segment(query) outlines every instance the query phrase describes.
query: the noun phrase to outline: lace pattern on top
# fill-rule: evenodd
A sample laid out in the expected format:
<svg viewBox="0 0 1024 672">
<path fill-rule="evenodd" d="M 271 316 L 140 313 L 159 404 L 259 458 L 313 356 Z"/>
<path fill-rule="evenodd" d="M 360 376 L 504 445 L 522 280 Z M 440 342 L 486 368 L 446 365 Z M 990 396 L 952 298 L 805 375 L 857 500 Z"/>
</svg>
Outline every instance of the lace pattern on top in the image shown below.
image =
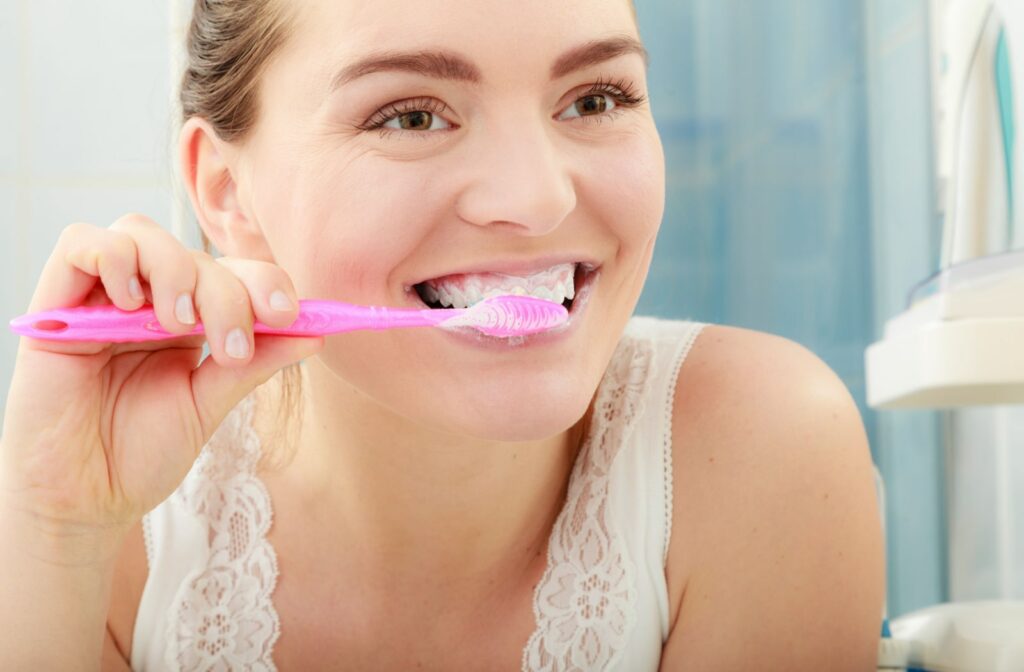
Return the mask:
<svg viewBox="0 0 1024 672">
<path fill-rule="evenodd" d="M 566 503 L 555 522 L 548 545 L 547 569 L 535 590 L 533 602 L 536 627 L 524 650 L 522 662 L 523 672 L 557 672 L 609 670 L 617 661 L 636 622 L 636 567 L 620 535 L 609 526 L 606 513 L 610 469 L 619 448 L 630 438 L 634 420 L 642 411 L 653 348 L 648 342 L 624 338 L 612 359 L 597 394 L 591 427 L 570 477 Z"/>
<path fill-rule="evenodd" d="M 546 571 L 532 596 L 536 628 L 523 650 L 522 669 L 527 672 L 606 671 L 616 663 L 636 622 L 636 567 L 622 539 L 607 521 L 608 475 L 619 448 L 630 438 L 634 419 L 642 413 L 653 347 L 643 340 L 622 339 L 598 390 L 590 430 L 571 473 L 566 502 L 554 525 L 549 540 Z M 269 493 L 255 474 L 261 448 L 252 424 L 253 400 L 249 396 L 233 409 L 201 453 L 191 473 L 172 497 L 179 497 L 189 511 L 208 524 L 209 561 L 185 578 L 172 604 L 166 632 L 165 664 L 171 669 L 223 672 L 234 670 L 276 672 L 271 653 L 280 633 L 279 619 L 271 599 L 278 577 L 277 557 L 266 537 L 273 519 Z"/>
<path fill-rule="evenodd" d="M 209 558 L 204 568 L 187 575 L 174 600 L 166 634 L 165 662 L 170 669 L 221 672 L 233 670 L 277 671 L 270 655 L 280 633 L 279 619 L 270 598 L 278 577 L 276 554 L 265 537 L 271 526 L 272 511 L 269 493 L 254 473 L 260 454 L 260 443 L 252 425 L 253 399 L 247 396 L 225 419 L 201 453 L 191 473 L 174 496 L 183 498 L 187 508 L 209 525 Z"/>
</svg>

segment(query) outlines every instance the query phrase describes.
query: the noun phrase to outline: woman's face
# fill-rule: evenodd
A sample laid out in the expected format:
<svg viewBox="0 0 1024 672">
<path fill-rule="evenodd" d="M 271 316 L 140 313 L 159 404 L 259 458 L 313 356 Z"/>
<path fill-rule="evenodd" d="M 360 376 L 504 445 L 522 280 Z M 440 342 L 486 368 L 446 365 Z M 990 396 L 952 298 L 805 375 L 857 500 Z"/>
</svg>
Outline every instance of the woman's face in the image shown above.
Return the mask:
<svg viewBox="0 0 1024 672">
<path fill-rule="evenodd" d="M 319 359 L 364 396 L 405 417 L 436 429 L 492 440 L 538 440 L 568 429 L 582 417 L 642 289 L 664 207 L 663 151 L 646 98 L 646 68 L 629 0 L 438 0 L 426 4 L 396 0 L 308 0 L 292 4 L 291 32 L 262 75 L 259 121 L 242 149 L 236 179 L 243 206 L 262 229 L 276 260 L 291 276 L 301 297 L 420 309 L 444 300 L 459 308 L 487 293 L 515 293 L 516 288 L 559 301 L 574 288 L 569 328 L 557 334 L 508 340 L 430 328 L 354 333 L 329 337 Z"/>
</svg>

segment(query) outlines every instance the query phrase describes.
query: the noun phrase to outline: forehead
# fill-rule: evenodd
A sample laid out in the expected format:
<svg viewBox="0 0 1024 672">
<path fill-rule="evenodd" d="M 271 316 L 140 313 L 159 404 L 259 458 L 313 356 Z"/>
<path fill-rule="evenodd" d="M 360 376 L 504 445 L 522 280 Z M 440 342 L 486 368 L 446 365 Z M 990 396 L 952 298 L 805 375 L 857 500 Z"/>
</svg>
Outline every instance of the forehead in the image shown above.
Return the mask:
<svg viewBox="0 0 1024 672">
<path fill-rule="evenodd" d="M 615 34 L 638 38 L 631 0 L 447 0 L 300 0 L 287 0 L 292 14 L 289 46 L 308 54 L 313 52 L 337 66 L 369 52 L 416 47 L 447 48 L 458 51 L 479 64 L 484 72 L 529 70 L 533 66 L 544 69 L 545 77 L 553 60 L 567 49 L 584 42 Z"/>
</svg>

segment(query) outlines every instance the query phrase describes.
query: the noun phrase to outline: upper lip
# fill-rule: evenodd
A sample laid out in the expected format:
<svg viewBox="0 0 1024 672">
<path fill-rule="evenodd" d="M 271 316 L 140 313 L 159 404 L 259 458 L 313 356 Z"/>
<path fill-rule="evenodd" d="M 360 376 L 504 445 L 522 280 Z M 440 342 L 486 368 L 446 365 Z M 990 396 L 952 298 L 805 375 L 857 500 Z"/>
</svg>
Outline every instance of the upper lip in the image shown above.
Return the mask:
<svg viewBox="0 0 1024 672">
<path fill-rule="evenodd" d="M 495 273 L 518 276 L 525 276 L 544 271 L 558 265 L 567 264 L 581 264 L 585 267 L 596 268 L 601 265 L 592 258 L 585 255 L 560 255 L 556 257 L 537 258 L 526 260 L 497 260 L 472 264 L 431 275 L 410 283 L 409 288 L 427 281 L 455 275 L 461 275 Z"/>
</svg>

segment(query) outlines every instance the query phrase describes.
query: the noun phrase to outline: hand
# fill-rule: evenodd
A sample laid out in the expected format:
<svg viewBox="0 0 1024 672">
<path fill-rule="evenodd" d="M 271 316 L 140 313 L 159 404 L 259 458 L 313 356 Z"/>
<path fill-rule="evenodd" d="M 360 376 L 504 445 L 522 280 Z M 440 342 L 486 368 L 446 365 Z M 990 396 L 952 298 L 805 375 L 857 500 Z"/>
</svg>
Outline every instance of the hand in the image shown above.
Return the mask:
<svg viewBox="0 0 1024 672">
<path fill-rule="evenodd" d="M 298 316 L 298 298 L 288 274 L 272 263 L 236 258 L 214 259 L 204 252 L 186 248 L 156 223 L 140 215 L 126 215 L 106 229 L 77 223 L 65 228 L 43 270 L 28 312 L 81 305 L 112 304 L 128 312 L 151 302 L 162 328 L 176 334 L 190 333 L 198 317 L 206 333 L 161 341 L 117 344 L 60 342 L 23 337 L 20 342 L 0 438 L 0 506 L 26 514 L 41 530 L 87 532 L 127 529 L 172 493 L 187 474 L 199 452 L 228 412 L 247 394 L 281 368 L 318 352 L 324 339 L 252 334 L 255 319 L 274 327 L 287 327 Z M 278 291 L 288 298 L 291 308 L 271 308 L 271 295 Z M 212 355 L 197 366 L 207 339 Z"/>
</svg>

